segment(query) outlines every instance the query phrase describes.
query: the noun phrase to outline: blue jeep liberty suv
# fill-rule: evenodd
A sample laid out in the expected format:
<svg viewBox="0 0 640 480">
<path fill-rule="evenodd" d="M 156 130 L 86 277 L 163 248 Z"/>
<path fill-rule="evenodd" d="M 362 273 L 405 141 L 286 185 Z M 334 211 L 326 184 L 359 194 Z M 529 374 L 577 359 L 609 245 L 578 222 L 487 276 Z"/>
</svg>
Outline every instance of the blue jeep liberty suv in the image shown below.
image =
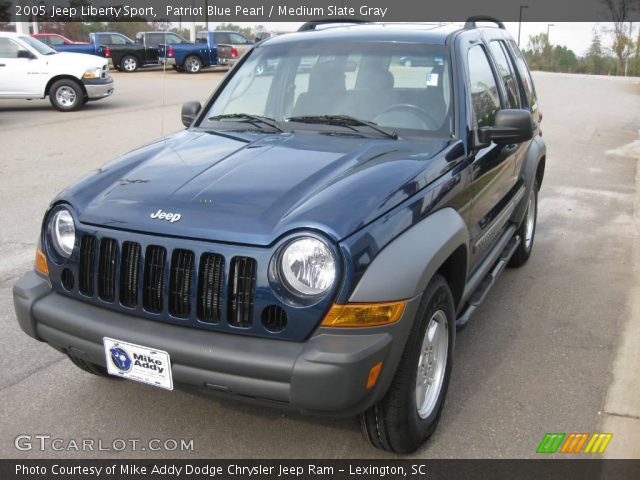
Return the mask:
<svg viewBox="0 0 640 480">
<path fill-rule="evenodd" d="M 360 415 L 365 437 L 375 447 L 401 453 L 417 450 L 433 432 L 441 414 L 451 371 L 455 336 L 507 265 L 517 267 L 528 261 L 534 241 L 538 192 L 543 180 L 546 151 L 539 125 L 541 117 L 532 80 L 521 51 L 499 21 L 475 16 L 463 26 L 309 22 L 298 32 L 270 38 L 254 46 L 227 75 L 203 107 L 197 101 L 183 104 L 182 119 L 186 129 L 126 154 L 67 188 L 54 199 L 44 218 L 34 268 L 14 286 L 14 304 L 21 329 L 69 356 L 75 365 L 92 374 L 131 379 L 170 390 L 179 386 L 312 414 Z"/>
</svg>

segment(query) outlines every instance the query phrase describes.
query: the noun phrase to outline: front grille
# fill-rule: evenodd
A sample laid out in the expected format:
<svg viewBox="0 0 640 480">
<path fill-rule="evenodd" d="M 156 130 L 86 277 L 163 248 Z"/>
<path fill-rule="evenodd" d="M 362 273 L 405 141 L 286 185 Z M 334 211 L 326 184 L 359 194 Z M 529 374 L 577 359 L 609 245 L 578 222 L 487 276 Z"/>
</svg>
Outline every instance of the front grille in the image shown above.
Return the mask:
<svg viewBox="0 0 640 480">
<path fill-rule="evenodd" d="M 102 300 L 110 302 L 114 301 L 115 297 L 115 278 L 116 264 L 117 242 L 113 239 L 106 238 L 101 240 L 100 245 L 98 272 L 98 295 Z"/>
<path fill-rule="evenodd" d="M 198 290 L 198 302 L 197 313 L 198 319 L 204 322 L 215 323 L 221 320 L 222 300 L 224 280 L 224 258 L 220 255 L 210 253 L 206 253 L 201 256 L 198 280 L 199 285 Z"/>
<path fill-rule="evenodd" d="M 120 271 L 120 302 L 127 307 L 135 307 L 138 302 L 138 285 L 139 269 L 141 248 L 138 243 L 126 241 L 122 247 L 122 257 Z"/>
<path fill-rule="evenodd" d="M 229 306 L 229 323 L 239 326 L 248 326 L 252 324 L 256 278 L 256 263 L 255 259 L 244 257 L 234 257 L 232 264 L 230 285 Z"/>
<path fill-rule="evenodd" d="M 166 249 L 159 246 L 149 246 L 146 252 L 144 276 L 144 286 L 143 305 L 146 310 L 150 312 L 157 313 L 161 312 L 163 307 L 163 302 L 164 276 L 166 256 Z"/>
<path fill-rule="evenodd" d="M 190 316 L 193 273 L 194 256 L 193 252 L 186 250 L 178 249 L 173 251 L 170 273 L 169 304 L 169 313 L 174 316 L 184 318 Z"/>
<path fill-rule="evenodd" d="M 85 235 L 81 241 L 79 264 L 79 291 L 84 295 L 89 296 L 93 296 L 94 292 L 94 276 L 95 250 L 96 240 L 94 236 Z"/>
<path fill-rule="evenodd" d="M 230 327 L 242 327 L 252 332 L 276 333 L 285 330 L 287 323 L 287 315 L 285 309 L 255 303 L 258 261 L 253 257 L 225 255 L 208 251 L 209 246 L 196 243 L 189 249 L 149 244 L 144 236 L 135 236 L 135 240 L 111 238 L 97 234 L 81 235 L 79 254 L 77 260 L 77 269 L 67 266 L 67 272 L 61 267 L 59 279 L 61 289 L 70 294 L 82 294 L 84 300 L 93 302 L 101 306 L 123 311 L 134 310 L 136 315 L 161 321 L 182 322 L 186 325 L 230 331 Z M 253 318 L 259 307 L 257 319 Z"/>
</svg>

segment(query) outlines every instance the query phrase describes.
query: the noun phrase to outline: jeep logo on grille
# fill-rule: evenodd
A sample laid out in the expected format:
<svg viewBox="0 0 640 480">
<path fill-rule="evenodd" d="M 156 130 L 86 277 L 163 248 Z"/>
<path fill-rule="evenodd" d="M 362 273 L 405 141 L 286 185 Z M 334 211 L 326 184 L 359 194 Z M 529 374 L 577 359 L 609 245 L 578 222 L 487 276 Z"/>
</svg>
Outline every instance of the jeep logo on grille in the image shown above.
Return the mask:
<svg viewBox="0 0 640 480">
<path fill-rule="evenodd" d="M 171 222 L 169 223 L 174 223 L 179 221 L 181 218 L 181 214 L 177 213 L 166 212 L 160 209 L 156 212 L 151 214 L 150 217 L 153 219 L 165 220 Z"/>
</svg>

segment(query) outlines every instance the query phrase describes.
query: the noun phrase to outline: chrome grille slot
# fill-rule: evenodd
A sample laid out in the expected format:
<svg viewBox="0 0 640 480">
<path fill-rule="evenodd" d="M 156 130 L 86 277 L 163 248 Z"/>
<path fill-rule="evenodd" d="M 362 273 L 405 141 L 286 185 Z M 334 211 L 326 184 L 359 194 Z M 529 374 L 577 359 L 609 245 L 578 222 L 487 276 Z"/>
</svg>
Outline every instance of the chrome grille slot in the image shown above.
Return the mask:
<svg viewBox="0 0 640 480">
<path fill-rule="evenodd" d="M 96 238 L 90 235 L 86 235 L 82 237 L 80 248 L 79 265 L 79 275 L 78 284 L 80 293 L 87 296 L 93 296 L 94 292 L 94 276 L 95 254 Z"/>
<path fill-rule="evenodd" d="M 191 251 L 181 249 L 173 250 L 170 271 L 169 296 L 169 313 L 174 316 L 182 318 L 189 317 L 191 310 L 191 301 L 193 277 L 194 255 Z"/>
<path fill-rule="evenodd" d="M 125 241 L 122 246 L 122 251 L 120 277 L 120 300 L 121 304 L 127 307 L 135 307 L 138 302 L 138 282 L 141 248 L 139 244 L 134 242 Z"/>
<path fill-rule="evenodd" d="M 248 257 L 234 257 L 232 262 L 229 298 L 229 323 L 238 326 L 248 326 L 252 324 L 256 278 L 256 274 L 257 264 L 256 260 Z"/>
<path fill-rule="evenodd" d="M 220 321 L 221 316 L 223 287 L 224 283 L 224 257 L 211 253 L 204 253 L 200 259 L 200 263 L 198 279 L 198 296 L 197 315 L 198 319 L 204 322 L 215 323 Z"/>
<path fill-rule="evenodd" d="M 157 313 L 161 312 L 163 308 L 164 288 L 164 277 L 166 257 L 166 248 L 152 245 L 146 248 L 144 275 L 143 305 L 146 310 L 150 312 Z"/>
<path fill-rule="evenodd" d="M 114 301 L 115 297 L 115 286 L 117 243 L 115 239 L 103 238 L 100 243 L 100 247 L 98 267 L 98 295 L 102 300 L 110 302 Z"/>
</svg>

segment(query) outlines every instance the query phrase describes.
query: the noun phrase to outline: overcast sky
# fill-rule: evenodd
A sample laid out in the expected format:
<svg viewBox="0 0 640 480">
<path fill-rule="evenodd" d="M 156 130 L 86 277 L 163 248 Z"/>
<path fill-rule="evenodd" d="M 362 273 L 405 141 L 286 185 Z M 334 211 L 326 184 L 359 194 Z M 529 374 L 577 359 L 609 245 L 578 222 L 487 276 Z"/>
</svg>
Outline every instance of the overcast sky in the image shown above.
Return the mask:
<svg viewBox="0 0 640 480">
<path fill-rule="evenodd" d="M 566 46 L 572 50 L 578 55 L 583 55 L 588 48 L 592 37 L 592 33 L 594 26 L 601 31 L 610 29 L 610 25 L 606 23 L 580 22 L 555 22 L 549 29 L 549 34 L 551 43 L 557 45 L 562 45 Z M 548 23 L 532 22 L 523 22 L 521 36 L 521 46 L 526 48 L 529 35 L 534 35 L 542 32 L 546 33 Z M 269 23 L 263 23 L 268 29 L 276 31 L 294 31 L 303 23 L 299 22 L 271 22 Z M 517 41 L 518 29 L 518 22 L 506 22 L 506 27 Z M 611 46 L 611 36 L 607 33 L 603 33 L 602 37 L 604 46 Z M 245 22 L 235 22 L 244 26 L 254 26 L 259 23 Z M 634 25 L 635 36 L 636 35 L 638 26 Z M 216 25 L 210 21 L 210 27 L 212 28 Z"/>
</svg>

